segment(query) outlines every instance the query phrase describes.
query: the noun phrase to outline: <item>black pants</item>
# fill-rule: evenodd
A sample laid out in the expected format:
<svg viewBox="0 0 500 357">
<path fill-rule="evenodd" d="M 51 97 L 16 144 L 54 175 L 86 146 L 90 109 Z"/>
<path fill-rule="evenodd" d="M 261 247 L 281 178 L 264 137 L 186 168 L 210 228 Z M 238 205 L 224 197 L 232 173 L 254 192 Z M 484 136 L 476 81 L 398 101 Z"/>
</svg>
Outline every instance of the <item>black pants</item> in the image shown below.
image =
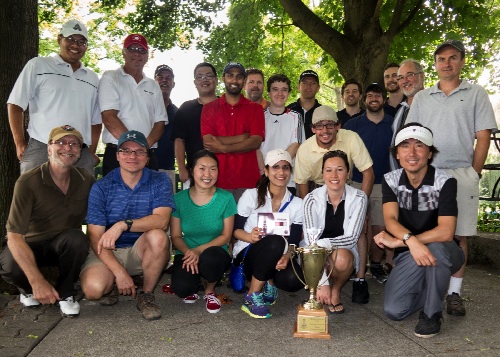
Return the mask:
<svg viewBox="0 0 500 357">
<path fill-rule="evenodd" d="M 48 241 L 28 243 L 35 257 L 38 267 L 49 266 L 59 266 L 59 275 L 56 282 L 55 287 L 61 298 L 65 298 L 69 296 L 74 296 L 77 292 L 74 288 L 74 283 L 78 280 L 81 267 L 83 264 L 89 252 L 89 241 L 86 235 L 80 229 L 70 229 L 62 232 L 54 238 Z M 32 294 L 32 288 L 25 274 L 13 258 L 9 248 L 6 246 L 0 254 L 0 274 L 5 281 L 17 287 L 21 293 L 28 294 Z"/>
<path fill-rule="evenodd" d="M 116 158 L 117 151 L 117 147 L 108 144 L 105 149 L 102 166 L 103 176 L 107 175 L 111 171 L 120 166 Z M 149 149 L 149 160 L 146 166 L 147 167 L 153 170 L 158 171 L 158 162 L 157 158 L 155 154 L 155 149 Z"/>
<path fill-rule="evenodd" d="M 198 274 L 189 273 L 186 268 L 182 268 L 183 259 L 183 254 L 176 254 L 172 268 L 171 287 L 175 294 L 180 297 L 184 298 L 197 292 L 200 282 L 200 278 L 202 277 L 210 283 L 216 282 L 220 280 L 225 272 L 229 267 L 231 259 L 228 253 L 221 247 L 214 246 L 206 249 L 200 254 L 198 265 Z"/>
<path fill-rule="evenodd" d="M 250 281 L 252 276 L 261 281 L 265 281 L 273 279 L 275 285 L 280 289 L 289 292 L 295 292 L 305 287 L 295 275 L 292 264 L 302 280 L 304 279 L 300 265 L 293 258 L 284 270 L 276 271 L 276 264 L 282 256 L 286 245 L 283 237 L 275 235 L 269 235 L 250 246 L 244 260 L 244 271 L 246 278 Z M 244 251 L 241 251 L 235 259 L 233 264 L 238 264 L 242 261 Z"/>
</svg>

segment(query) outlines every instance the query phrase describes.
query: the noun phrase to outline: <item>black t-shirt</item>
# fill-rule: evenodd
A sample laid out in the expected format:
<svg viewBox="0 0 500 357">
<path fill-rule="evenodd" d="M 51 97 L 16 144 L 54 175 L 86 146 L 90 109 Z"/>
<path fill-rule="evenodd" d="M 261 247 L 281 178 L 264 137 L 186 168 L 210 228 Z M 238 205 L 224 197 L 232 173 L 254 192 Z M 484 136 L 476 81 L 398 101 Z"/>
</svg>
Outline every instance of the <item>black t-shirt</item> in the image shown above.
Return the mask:
<svg viewBox="0 0 500 357">
<path fill-rule="evenodd" d="M 171 136 L 172 142 L 177 138 L 183 139 L 185 143 L 185 147 L 188 167 L 189 167 L 196 152 L 203 149 L 203 141 L 201 135 L 201 113 L 204 106 L 198 102 L 198 99 L 193 99 L 182 104 L 176 113 Z"/>
</svg>

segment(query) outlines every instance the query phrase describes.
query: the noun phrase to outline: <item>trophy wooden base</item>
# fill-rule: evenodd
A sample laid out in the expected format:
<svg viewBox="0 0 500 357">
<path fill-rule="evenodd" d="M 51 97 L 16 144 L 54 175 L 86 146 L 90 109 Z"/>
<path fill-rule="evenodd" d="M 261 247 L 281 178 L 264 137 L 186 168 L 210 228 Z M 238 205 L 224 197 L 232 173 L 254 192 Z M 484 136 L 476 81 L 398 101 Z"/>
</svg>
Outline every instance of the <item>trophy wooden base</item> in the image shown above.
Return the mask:
<svg viewBox="0 0 500 357">
<path fill-rule="evenodd" d="M 295 324 L 294 337 L 305 338 L 331 339 L 329 331 L 328 316 L 324 308 L 319 310 L 314 310 L 304 309 L 300 304 L 298 307 L 297 321 Z"/>
</svg>

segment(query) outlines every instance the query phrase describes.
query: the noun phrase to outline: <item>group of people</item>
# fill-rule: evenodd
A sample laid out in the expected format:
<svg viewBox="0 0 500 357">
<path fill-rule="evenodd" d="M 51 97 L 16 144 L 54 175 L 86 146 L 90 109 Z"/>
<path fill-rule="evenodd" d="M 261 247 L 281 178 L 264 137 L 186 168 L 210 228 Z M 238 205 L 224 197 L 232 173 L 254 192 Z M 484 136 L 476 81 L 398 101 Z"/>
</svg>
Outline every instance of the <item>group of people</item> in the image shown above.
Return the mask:
<svg viewBox="0 0 500 357">
<path fill-rule="evenodd" d="M 0 276 L 18 287 L 23 306 L 58 303 L 64 317 L 80 314 L 74 283 L 79 279 L 86 298 L 107 306 L 118 303 L 120 295 L 132 295 L 145 320 L 161 318 L 161 309 L 155 300 L 154 290 L 174 248 L 171 288 L 186 303 L 196 303 L 201 282 L 207 312 L 216 314 L 222 307 L 214 289 L 231 265 L 241 265 L 249 284 L 241 309 L 253 318 L 269 318 L 279 290 L 293 292 L 301 289 L 299 260 L 290 256 L 289 244 L 305 246 L 314 243 L 333 250 L 326 263 L 333 274 L 318 288 L 317 297 L 334 314 L 344 313 L 341 291 L 354 273 L 352 302 L 363 304 L 370 302 L 366 278 L 367 260 L 374 279 L 385 284 L 384 312 L 391 319 L 400 320 L 421 309 L 415 335 L 429 338 L 440 331 L 445 295 L 448 314 L 462 316 L 466 312 L 460 294 L 467 254 L 466 237 L 475 234 L 481 171 L 488 151 L 490 134 L 496 127 L 493 109 L 483 88 L 459 78 L 466 59 L 463 43 L 451 39 L 438 46 L 433 56 L 439 80 L 433 88 L 423 89 L 424 72 L 420 64 L 412 59 L 386 65 L 383 84 L 371 83 L 365 89 L 355 80 L 347 80 L 340 91 L 347 108 L 339 111 L 318 102 L 319 76 L 314 70 L 305 70 L 298 78 L 299 100 L 286 106 L 292 89 L 289 77 L 274 73 L 266 82 L 269 101 L 264 98 L 264 73 L 231 61 L 223 69 L 224 94 L 216 96 L 218 79 L 215 67 L 206 61 L 195 66 L 193 75 L 198 97 L 176 107 L 169 98 L 175 83 L 172 67 L 159 65 L 152 80 L 143 73 L 149 51 L 147 40 L 140 34 L 127 35 L 123 48 L 124 66 L 104 73 L 101 80 L 80 62 L 87 49 L 88 33 L 83 23 L 72 19 L 62 26 L 58 39 L 60 51 L 56 57 L 31 59 L 23 70 L 8 100 L 9 119 L 21 167 L 7 224 L 7 245 L 0 254 Z M 102 140 L 106 147 L 103 159 L 103 178 L 95 182 L 92 172 L 99 159 L 95 153 L 103 123 Z M 43 265 L 59 265 L 59 277 L 53 287 L 39 270 Z M 174 195 L 175 163 L 184 189 Z M 23 113 L 29 109 L 28 144 L 24 140 Z M 143 275 L 142 287 L 138 290 L 134 276 Z M 86 218 L 87 236 L 80 228 Z"/>
</svg>

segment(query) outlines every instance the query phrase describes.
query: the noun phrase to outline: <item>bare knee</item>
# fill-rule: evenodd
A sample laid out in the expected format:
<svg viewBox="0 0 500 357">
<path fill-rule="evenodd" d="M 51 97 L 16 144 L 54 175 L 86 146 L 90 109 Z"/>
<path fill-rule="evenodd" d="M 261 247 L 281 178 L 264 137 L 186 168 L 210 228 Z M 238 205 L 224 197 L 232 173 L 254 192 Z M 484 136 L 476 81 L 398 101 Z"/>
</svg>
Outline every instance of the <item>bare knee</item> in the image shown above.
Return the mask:
<svg viewBox="0 0 500 357">
<path fill-rule="evenodd" d="M 82 272 L 81 277 L 81 287 L 84 294 L 89 301 L 98 300 L 112 289 L 114 281 L 114 279 L 111 273 L 99 272 L 98 269 L 91 269 L 94 267 L 89 267 Z"/>
<path fill-rule="evenodd" d="M 163 230 L 159 229 L 154 229 L 147 232 L 145 232 L 143 236 L 145 240 L 146 250 L 148 248 L 154 252 L 167 251 L 169 247 L 169 240 L 166 234 Z"/>
</svg>

